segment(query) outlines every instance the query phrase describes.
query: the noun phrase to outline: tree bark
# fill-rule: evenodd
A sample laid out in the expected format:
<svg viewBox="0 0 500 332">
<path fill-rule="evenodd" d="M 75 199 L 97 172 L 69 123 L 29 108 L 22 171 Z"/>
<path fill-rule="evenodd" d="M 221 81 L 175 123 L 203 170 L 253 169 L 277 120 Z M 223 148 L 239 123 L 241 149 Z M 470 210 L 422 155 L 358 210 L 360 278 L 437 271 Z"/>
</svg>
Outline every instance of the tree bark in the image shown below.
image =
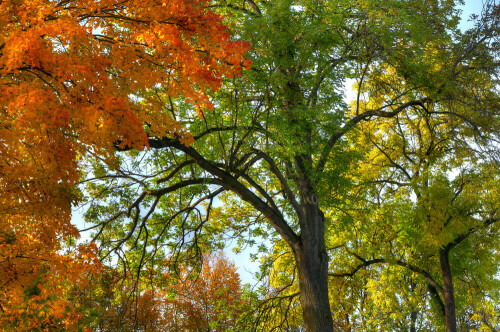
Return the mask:
<svg viewBox="0 0 500 332">
<path fill-rule="evenodd" d="M 413 308 L 410 314 L 410 332 L 416 332 L 416 325 L 418 314 L 417 310 L 414 308 Z M 411 277 L 410 278 L 410 289 L 413 294 L 415 291 L 416 285 Z"/>
<path fill-rule="evenodd" d="M 410 314 L 410 332 L 415 332 L 417 331 L 416 328 L 417 313 L 418 312 L 413 310 Z"/>
<path fill-rule="evenodd" d="M 445 318 L 446 332 L 457 332 L 456 314 L 454 292 L 451 270 L 449 260 L 449 249 L 442 249 L 439 254 L 440 258 L 441 270 L 443 278 L 443 290 L 444 300 Z"/>
<path fill-rule="evenodd" d="M 352 332 L 351 324 L 350 321 L 349 314 L 347 314 L 345 315 L 346 331 L 348 332 Z"/>
<path fill-rule="evenodd" d="M 300 299 L 303 312 L 304 326 L 307 332 L 328 332 L 333 331 L 333 321 L 329 303 L 328 282 L 328 256 L 325 247 L 324 233 L 325 231 L 323 213 L 317 208 L 317 201 L 305 205 L 305 228 L 302 226 L 301 239 L 301 244 L 294 252 L 297 264 L 299 277 Z"/>
</svg>

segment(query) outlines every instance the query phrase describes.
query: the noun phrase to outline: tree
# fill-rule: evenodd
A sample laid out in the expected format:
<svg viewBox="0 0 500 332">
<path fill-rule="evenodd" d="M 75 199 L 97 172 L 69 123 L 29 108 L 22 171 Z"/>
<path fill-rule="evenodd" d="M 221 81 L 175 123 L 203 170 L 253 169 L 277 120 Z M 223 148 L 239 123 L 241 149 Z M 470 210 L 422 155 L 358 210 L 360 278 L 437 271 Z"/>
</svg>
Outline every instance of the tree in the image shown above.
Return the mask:
<svg viewBox="0 0 500 332">
<path fill-rule="evenodd" d="M 461 40 L 470 53 L 476 53 L 467 67 L 483 68 L 478 72 L 469 72 L 456 82 L 459 88 L 453 87 L 447 94 L 449 99 L 447 106 L 429 101 L 423 108 L 401 112 L 398 116 L 383 122 L 377 120 L 359 126 L 362 138 L 357 148 L 368 146 L 367 159 L 358 170 L 358 186 L 355 191 L 362 194 L 353 198 L 344 208 L 348 218 L 354 219 L 357 226 L 336 239 L 332 245 L 344 250 L 355 261 L 352 270 L 334 275 L 352 277 L 354 273 L 373 264 L 391 264 L 398 265 L 424 277 L 420 282 L 428 283 L 429 293 L 448 331 L 456 331 L 458 310 L 455 298 L 453 274 L 463 290 L 459 294 L 470 294 L 486 303 L 488 299 L 482 294 L 498 287 L 490 278 L 495 275 L 498 262 L 495 252 L 498 242 L 498 159 L 489 149 L 495 150 L 498 139 L 498 116 L 493 113 L 498 101 L 498 87 L 489 78 L 493 67 L 483 49 L 490 47 L 474 45 L 473 41 L 490 35 L 497 26 L 498 16 L 486 14 Z M 365 79 L 365 94 L 374 95 L 380 87 L 388 91 L 402 82 L 396 75 L 380 83 L 379 73 Z M 468 81 L 482 81 L 483 86 L 471 88 Z M 494 5 L 490 3 L 485 12 L 495 13 Z M 468 112 L 464 105 L 473 106 Z M 477 92 L 485 98 L 477 98 Z"/>
<path fill-rule="evenodd" d="M 166 299 L 167 314 L 169 323 L 166 330 L 171 331 L 181 330 L 186 331 L 227 331 L 231 330 L 246 331 L 245 326 L 237 326 L 244 310 L 248 310 L 249 303 L 245 300 L 239 277 L 235 265 L 226 258 L 222 252 L 213 254 L 204 256 L 202 268 L 199 275 L 194 275 L 185 267 L 181 268 L 180 275 L 181 280 L 174 283 L 167 291 L 172 298 Z"/>
<path fill-rule="evenodd" d="M 204 256 L 201 270 L 197 271 L 193 267 L 181 266 L 177 272 L 169 271 L 154 276 L 154 281 L 145 279 L 137 280 L 133 274 L 123 278 L 121 271 L 109 269 L 107 273 L 101 274 L 92 287 L 86 290 L 75 289 L 71 297 L 85 314 L 82 323 L 86 326 L 98 329 L 100 331 L 135 331 L 139 329 L 145 331 L 247 331 L 246 326 L 240 324 L 245 318 L 242 313 L 249 310 L 249 300 L 242 287 L 235 265 L 219 252 L 214 254 Z"/>
<path fill-rule="evenodd" d="M 73 283 L 85 271 L 92 272 L 92 246 L 82 250 L 82 257 L 61 254 L 61 241 L 78 237 L 78 230 L 70 223 L 71 205 L 79 199 L 75 186 L 79 179 L 78 160 L 88 153 L 112 163 L 114 142 L 120 141 L 120 145 L 141 149 L 147 146 L 147 134 L 162 135 L 168 132 L 187 145 L 193 139 L 172 117 L 154 92 L 160 92 L 167 98 L 182 96 L 197 107 L 212 107 L 204 91 L 217 89 L 223 76 L 232 77 L 241 70 L 248 44 L 232 40 L 222 22 L 222 17 L 207 9 L 207 1 L 138 1 L 0 0 L 0 169 L 0 210 L 3 218 L 0 227 L 1 296 L 0 301 L 0 321 L 20 322 L 18 315 L 25 313 L 43 297 L 50 303 L 51 294 L 43 291 L 34 298 L 31 289 L 40 284 L 39 277 L 52 286 L 54 292 L 66 282 Z M 35 321 L 42 322 L 47 318 L 42 315 Z"/>
<path fill-rule="evenodd" d="M 498 267 L 498 258 L 495 252 L 499 240 L 496 222 L 498 218 L 498 172 L 494 161 L 479 155 L 470 144 L 473 139 L 457 129 L 460 124 L 446 119 L 435 119 L 425 116 L 415 117 L 411 114 L 404 114 L 388 123 L 365 126 L 360 146 L 373 146 L 365 163 L 359 168 L 360 176 L 353 200 L 346 205 L 343 213 L 353 221 L 346 230 L 340 224 L 332 241 L 337 242 L 336 249 L 345 251 L 345 255 L 338 255 L 336 265 L 342 272 L 332 273 L 337 277 L 352 277 L 363 268 L 378 264 L 392 265 L 385 268 L 378 268 L 370 273 L 371 285 L 367 285 L 370 299 L 379 305 L 390 297 L 377 295 L 380 289 L 385 289 L 384 293 L 398 294 L 413 309 L 407 312 L 407 317 L 415 317 L 420 310 L 422 317 L 438 316 L 433 320 L 435 327 L 445 323 L 448 330 L 456 330 L 457 322 L 455 317 L 460 315 L 465 304 L 469 304 L 469 310 L 481 310 L 481 305 L 474 308 L 473 303 L 485 303 L 499 300 L 493 294 L 498 287 L 498 280 L 491 280 Z M 417 307 L 409 289 L 424 291 Z M 386 305 L 388 312 L 405 313 L 400 307 L 393 307 L 401 301 L 393 300 L 392 305 Z M 399 274 L 406 274 L 407 278 L 397 282 L 390 280 Z M 386 125 L 382 140 L 378 128 Z M 456 301 L 453 289 L 458 286 L 460 290 Z M 375 320 L 375 324 L 381 324 L 382 319 Z M 429 301 L 435 312 L 430 312 Z"/>
<path fill-rule="evenodd" d="M 468 130 L 493 132 L 498 124 L 498 95 L 494 77 L 499 73 L 495 55 L 498 50 L 497 7 L 491 7 L 484 20 L 486 28 L 469 35 L 461 34 L 457 27 L 459 17 L 453 1 L 412 1 L 402 2 L 372 1 L 299 1 L 283 0 L 270 3 L 262 1 L 222 2 L 217 6 L 234 13 L 231 22 L 240 35 L 252 43 L 252 70 L 245 72 L 242 78 L 224 82 L 224 88 L 213 95 L 215 111 L 206 111 L 199 120 L 197 110 L 175 99 L 169 106 L 174 108 L 177 120 L 189 127 L 195 142 L 188 147 L 172 135 L 150 136 L 149 143 L 151 150 L 143 154 L 128 152 L 114 169 L 95 159 L 87 189 L 91 205 L 86 219 L 96 224 L 96 236 L 105 254 L 117 253 L 124 262 L 139 262 L 136 267 L 154 263 L 156 253 L 167 250 L 180 259 L 189 258 L 217 244 L 226 235 L 267 237 L 272 241 L 283 240 L 294 257 L 305 330 L 311 331 L 332 331 L 333 323 L 328 294 L 329 257 L 325 240 L 326 233 L 337 220 L 329 216 L 341 203 L 353 180 L 349 172 L 356 166 L 354 161 L 361 153 L 348 144 L 360 124 L 393 119 L 411 110 L 418 116 L 433 106 L 440 110 L 440 114 L 428 113 L 433 118 L 452 118 Z M 352 108 L 343 103 L 341 90 L 345 78 L 357 78 L 356 99 Z M 484 120 L 476 128 L 467 120 L 478 111 Z M 471 94 L 485 86 L 489 87 L 488 94 Z M 131 150 L 117 145 L 119 151 Z M 382 126 L 381 137 L 385 138 Z"/>
</svg>

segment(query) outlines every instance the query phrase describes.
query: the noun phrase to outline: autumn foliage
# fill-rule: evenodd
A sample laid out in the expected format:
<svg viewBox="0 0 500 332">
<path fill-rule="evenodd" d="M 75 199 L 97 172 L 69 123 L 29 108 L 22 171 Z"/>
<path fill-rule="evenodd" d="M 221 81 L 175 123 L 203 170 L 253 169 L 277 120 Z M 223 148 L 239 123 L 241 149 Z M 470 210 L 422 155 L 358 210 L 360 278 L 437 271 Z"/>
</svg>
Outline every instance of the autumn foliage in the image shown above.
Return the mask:
<svg viewBox="0 0 500 332">
<path fill-rule="evenodd" d="M 61 240 L 79 236 L 76 228 L 70 224 L 71 204 L 78 198 L 74 189 L 79 179 L 78 158 L 90 152 L 112 162 L 114 144 L 139 148 L 147 146 L 148 136 L 173 135 L 189 145 L 191 137 L 168 112 L 165 106 L 169 98 L 181 96 L 201 109 L 212 106 L 204 91 L 217 89 L 223 77 L 237 75 L 246 64 L 242 54 L 249 48 L 247 43 L 231 40 L 220 16 L 206 9 L 207 1 L 163 0 L 78 0 L 2 0 L 0 4 L 0 216 L 0 325 L 12 324 L 12 329 L 21 327 L 44 328 L 56 323 L 53 317 L 72 310 L 61 298 L 65 282 L 78 283 L 87 273 L 96 271 L 95 248 L 87 246 L 71 256 L 61 253 Z"/>
<path fill-rule="evenodd" d="M 115 270 L 110 269 L 99 277 L 99 282 L 94 282 L 91 287 L 81 291 L 73 292 L 72 297 L 86 317 L 83 321 L 90 327 L 106 331 L 194 331 L 244 331 L 246 326 L 238 326 L 243 317 L 243 312 L 249 308 L 249 302 L 245 297 L 235 265 L 226 258 L 222 252 L 210 255 L 205 255 L 203 259 L 203 266 L 199 272 L 185 266 L 179 266 L 179 273 L 167 272 L 156 282 L 155 286 L 151 289 L 151 280 L 143 279 L 137 279 L 136 275 L 119 273 Z"/>
<path fill-rule="evenodd" d="M 233 263 L 229 262 L 221 252 L 216 254 L 205 256 L 201 273 L 197 276 L 190 275 L 189 270 L 184 267 L 181 271 L 181 282 L 174 283 L 168 291 L 173 299 L 166 299 L 167 313 L 168 331 L 197 331 L 201 330 L 220 331 L 226 331 L 234 329 L 246 303 L 242 297 L 242 293 L 239 276 Z"/>
</svg>

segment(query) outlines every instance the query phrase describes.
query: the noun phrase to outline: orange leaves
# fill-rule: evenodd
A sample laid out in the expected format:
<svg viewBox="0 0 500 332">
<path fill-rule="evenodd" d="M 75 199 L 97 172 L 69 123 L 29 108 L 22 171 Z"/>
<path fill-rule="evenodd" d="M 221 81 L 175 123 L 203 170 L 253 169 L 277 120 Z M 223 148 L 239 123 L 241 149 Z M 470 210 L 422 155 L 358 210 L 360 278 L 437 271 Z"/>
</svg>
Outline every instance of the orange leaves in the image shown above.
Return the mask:
<svg viewBox="0 0 500 332">
<path fill-rule="evenodd" d="M 105 330 L 135 330 L 140 329 L 144 331 L 198 331 L 202 330 L 219 331 L 228 331 L 237 330 L 237 322 L 248 303 L 243 297 L 240 281 L 234 265 L 221 252 L 213 255 L 204 257 L 202 272 L 197 276 L 190 274 L 188 268 L 182 267 L 179 280 L 166 272 L 163 279 L 165 283 L 151 290 L 151 280 L 147 278 L 137 283 L 136 276 L 131 275 L 120 283 L 116 282 L 123 274 L 111 270 L 102 275 L 100 281 L 92 285 L 97 296 L 89 296 L 93 291 L 87 291 L 83 297 L 76 296 L 81 300 L 80 306 L 98 312 L 99 319 L 93 325 Z M 108 299 L 113 299 L 111 304 Z M 90 297 L 90 303 L 86 297 Z"/>
<path fill-rule="evenodd" d="M 78 181 L 77 156 L 85 155 L 89 150 L 111 160 L 115 144 L 141 149 L 147 146 L 146 123 L 149 135 L 172 135 L 188 145 L 193 139 L 169 113 L 164 103 L 147 91 L 160 88 L 167 97 L 182 96 L 200 108 L 212 107 L 203 91 L 218 88 L 223 77 L 237 74 L 246 64 L 243 55 L 249 44 L 231 41 L 220 16 L 205 9 L 207 1 L 164 0 L 86 0 L 70 1 L 34 0 L 0 0 L 0 190 L 0 262 L 6 267 L 0 280 L 9 280 L 0 284 L 0 304 L 5 312 L 28 310 L 28 306 L 23 306 L 23 293 L 44 268 L 56 272 L 59 278 L 51 279 L 46 272 L 39 284 L 48 285 L 45 289 L 63 287 L 65 280 L 77 278 L 77 273 L 63 272 L 62 268 L 88 270 L 96 263 L 90 250 L 83 266 L 76 258 L 57 254 L 60 240 L 78 234 L 70 223 L 71 203 L 76 199 L 73 190 Z"/>
<path fill-rule="evenodd" d="M 130 110 L 136 119 L 127 116 L 125 120 L 135 122 L 136 136 L 141 136 L 142 113 L 131 96 L 141 94 L 149 88 L 162 86 L 171 98 L 181 95 L 201 108 L 212 106 L 204 94 L 206 89 L 216 90 L 219 86 L 223 76 L 231 76 L 242 70 L 243 54 L 248 48 L 248 44 L 231 41 L 225 28 L 221 23 L 222 17 L 204 9 L 205 2 L 177 0 L 159 2 L 155 1 L 102 1 L 95 3 L 91 0 L 74 2 L 30 1 L 16 1 L 15 9 L 10 24 L 2 26 L 3 48 L 0 58 L 0 71 L 3 83 L 20 87 L 18 91 L 14 92 L 16 96 L 26 95 L 20 85 L 27 83 L 41 95 L 51 96 L 56 100 L 54 104 L 63 104 L 69 111 L 65 119 L 75 121 L 74 130 L 94 129 L 87 119 L 108 117 L 116 108 L 109 108 L 109 100 L 119 101 L 122 110 Z M 0 13 L 12 13 L 13 1 L 3 1 Z M 137 147 L 144 145 L 144 139 L 139 137 L 136 143 L 131 136 L 130 141 Z M 50 103 L 27 96 L 33 101 L 51 108 Z M 118 133 L 119 121 L 106 129 Z M 26 101 L 18 100 L 14 106 L 17 108 Z M 154 111 L 164 112 L 164 105 Z M 153 97 L 142 95 L 142 99 L 152 99 Z M 54 128 L 62 124 L 56 120 Z M 37 113 L 33 109 L 27 112 Z M 99 144 L 91 140 L 91 144 Z"/>
<path fill-rule="evenodd" d="M 201 274 L 195 278 L 185 268 L 181 270 L 181 280 L 174 283 L 167 292 L 173 293 L 173 299 L 166 298 L 166 321 L 171 323 L 170 329 L 179 327 L 187 331 L 197 331 L 201 329 L 209 329 L 215 331 L 227 331 L 236 327 L 238 317 L 242 312 L 245 302 L 242 297 L 240 280 L 235 266 L 220 252 L 215 254 L 204 256 Z"/>
<path fill-rule="evenodd" d="M 0 236 L 0 278 L 2 282 L 2 291 L 0 295 L 0 303 L 3 309 L 0 315 L 0 325 L 8 330 L 46 329 L 51 328 L 68 329 L 79 320 L 80 316 L 74 309 L 72 304 L 65 299 L 68 286 L 73 285 L 79 287 L 86 286 L 86 273 L 97 272 L 100 265 L 95 259 L 95 247 L 84 248 L 70 256 L 54 253 L 47 243 L 39 241 L 28 236 L 23 237 L 21 232 L 11 233 L 10 238 Z"/>
</svg>

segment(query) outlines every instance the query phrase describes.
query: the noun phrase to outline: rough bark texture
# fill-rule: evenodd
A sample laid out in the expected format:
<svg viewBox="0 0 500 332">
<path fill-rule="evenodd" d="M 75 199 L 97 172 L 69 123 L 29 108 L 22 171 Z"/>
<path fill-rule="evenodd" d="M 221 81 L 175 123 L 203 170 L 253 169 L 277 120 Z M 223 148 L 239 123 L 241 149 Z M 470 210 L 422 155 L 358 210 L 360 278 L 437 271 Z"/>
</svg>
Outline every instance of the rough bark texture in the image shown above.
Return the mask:
<svg viewBox="0 0 500 332">
<path fill-rule="evenodd" d="M 329 303 L 328 290 L 328 256 L 325 249 L 324 233 L 325 231 L 323 213 L 317 208 L 317 200 L 305 205 L 305 223 L 307 227 L 302 227 L 301 240 L 301 245 L 295 253 L 299 274 L 300 300 L 303 312 L 304 324 L 306 331 L 311 332 L 326 332 L 333 331 L 333 321 Z"/>
<path fill-rule="evenodd" d="M 441 270 L 443 278 L 443 292 L 444 298 L 445 316 L 446 332 L 456 332 L 457 330 L 456 315 L 454 293 L 453 283 L 452 279 L 452 275 L 449 260 L 449 250 L 440 250 L 440 258 Z"/>
</svg>

